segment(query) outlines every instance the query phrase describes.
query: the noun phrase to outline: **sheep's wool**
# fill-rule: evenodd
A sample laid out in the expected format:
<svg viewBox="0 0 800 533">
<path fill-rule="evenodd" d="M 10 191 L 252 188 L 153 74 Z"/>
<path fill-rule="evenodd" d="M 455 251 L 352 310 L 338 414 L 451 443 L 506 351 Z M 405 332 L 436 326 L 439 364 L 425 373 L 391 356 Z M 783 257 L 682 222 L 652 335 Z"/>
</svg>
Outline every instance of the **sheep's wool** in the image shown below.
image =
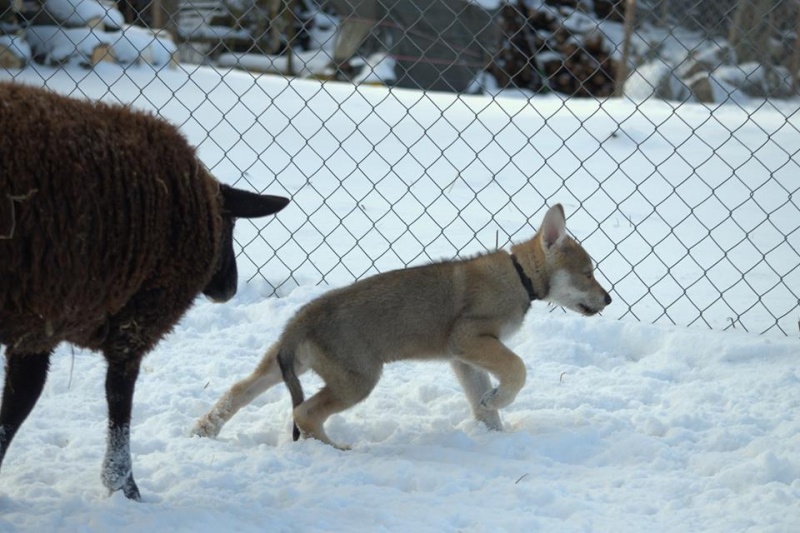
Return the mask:
<svg viewBox="0 0 800 533">
<path fill-rule="evenodd" d="M 13 237 L 0 239 L 0 342 L 27 351 L 45 352 L 63 340 L 91 349 L 104 349 L 117 340 L 109 336 L 110 324 L 126 331 L 125 350 L 146 351 L 166 333 L 184 312 L 208 281 L 219 247 L 219 186 L 198 161 L 194 150 L 175 127 L 155 116 L 123 107 L 76 100 L 18 84 L 0 83 L 0 193 L 1 219 L 14 226 Z"/>
</svg>

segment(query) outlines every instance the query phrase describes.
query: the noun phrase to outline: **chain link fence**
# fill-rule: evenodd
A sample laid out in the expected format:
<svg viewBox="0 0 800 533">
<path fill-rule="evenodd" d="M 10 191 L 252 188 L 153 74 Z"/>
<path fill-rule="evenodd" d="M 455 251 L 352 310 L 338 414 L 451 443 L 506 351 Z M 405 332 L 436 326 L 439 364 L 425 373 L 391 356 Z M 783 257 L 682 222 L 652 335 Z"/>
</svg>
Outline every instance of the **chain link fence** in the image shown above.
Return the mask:
<svg viewBox="0 0 800 533">
<path fill-rule="evenodd" d="M 650 322 L 797 335 L 800 321 L 800 104 L 798 95 L 800 2 L 772 0 L 126 0 L 0 0 L 0 71 L 2 78 L 38 84 L 78 96 L 120 101 L 151 110 L 181 126 L 211 170 L 223 180 L 292 196 L 294 214 L 243 226 L 237 234 L 244 271 L 252 281 L 266 279 L 265 294 L 284 294 L 297 285 L 324 282 L 339 284 L 390 269 L 497 248 L 530 236 L 548 204 L 563 202 L 571 230 L 593 255 L 615 301 L 607 315 Z"/>
</svg>

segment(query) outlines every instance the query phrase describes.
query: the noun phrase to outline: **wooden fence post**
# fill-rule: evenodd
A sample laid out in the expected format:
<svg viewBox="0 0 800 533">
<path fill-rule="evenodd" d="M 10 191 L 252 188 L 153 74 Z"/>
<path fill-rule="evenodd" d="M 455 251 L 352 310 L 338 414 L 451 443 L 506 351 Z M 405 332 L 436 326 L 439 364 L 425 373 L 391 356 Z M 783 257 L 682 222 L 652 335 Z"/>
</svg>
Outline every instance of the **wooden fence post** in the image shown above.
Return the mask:
<svg viewBox="0 0 800 533">
<path fill-rule="evenodd" d="M 627 66 L 630 54 L 630 41 L 634 23 L 636 7 L 636 0 L 625 0 L 625 8 L 624 31 L 622 57 L 618 64 L 616 75 L 614 97 L 621 97 L 623 94 L 623 87 L 628 75 Z"/>
</svg>

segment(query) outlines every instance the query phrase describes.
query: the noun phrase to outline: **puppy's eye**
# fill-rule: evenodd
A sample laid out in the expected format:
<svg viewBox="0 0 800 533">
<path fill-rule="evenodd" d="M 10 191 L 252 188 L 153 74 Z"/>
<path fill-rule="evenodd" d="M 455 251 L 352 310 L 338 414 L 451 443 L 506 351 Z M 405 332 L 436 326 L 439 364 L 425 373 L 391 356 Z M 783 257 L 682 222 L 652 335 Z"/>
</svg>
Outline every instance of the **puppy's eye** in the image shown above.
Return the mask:
<svg viewBox="0 0 800 533">
<path fill-rule="evenodd" d="M 589 278 L 589 280 L 593 279 L 593 273 L 591 272 L 589 272 L 585 274 L 588 280 Z"/>
</svg>

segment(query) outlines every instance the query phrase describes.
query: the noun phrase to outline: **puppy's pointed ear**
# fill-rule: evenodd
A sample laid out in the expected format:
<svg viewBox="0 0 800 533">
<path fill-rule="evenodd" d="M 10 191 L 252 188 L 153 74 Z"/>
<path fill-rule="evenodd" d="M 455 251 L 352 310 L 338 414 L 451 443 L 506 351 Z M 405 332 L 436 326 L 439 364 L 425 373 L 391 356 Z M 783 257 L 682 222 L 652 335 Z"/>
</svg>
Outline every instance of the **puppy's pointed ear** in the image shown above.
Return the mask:
<svg viewBox="0 0 800 533">
<path fill-rule="evenodd" d="M 270 215 L 278 212 L 282 209 L 289 203 L 289 199 L 284 197 L 269 195 L 263 195 L 238 189 L 222 184 L 220 187 L 220 191 L 223 198 L 223 209 L 235 217 L 240 218 L 255 218 Z"/>
<path fill-rule="evenodd" d="M 561 204 L 557 204 L 552 207 L 546 213 L 539 231 L 543 236 L 543 243 L 545 250 L 549 249 L 566 235 L 566 227 L 564 211 Z"/>
</svg>

